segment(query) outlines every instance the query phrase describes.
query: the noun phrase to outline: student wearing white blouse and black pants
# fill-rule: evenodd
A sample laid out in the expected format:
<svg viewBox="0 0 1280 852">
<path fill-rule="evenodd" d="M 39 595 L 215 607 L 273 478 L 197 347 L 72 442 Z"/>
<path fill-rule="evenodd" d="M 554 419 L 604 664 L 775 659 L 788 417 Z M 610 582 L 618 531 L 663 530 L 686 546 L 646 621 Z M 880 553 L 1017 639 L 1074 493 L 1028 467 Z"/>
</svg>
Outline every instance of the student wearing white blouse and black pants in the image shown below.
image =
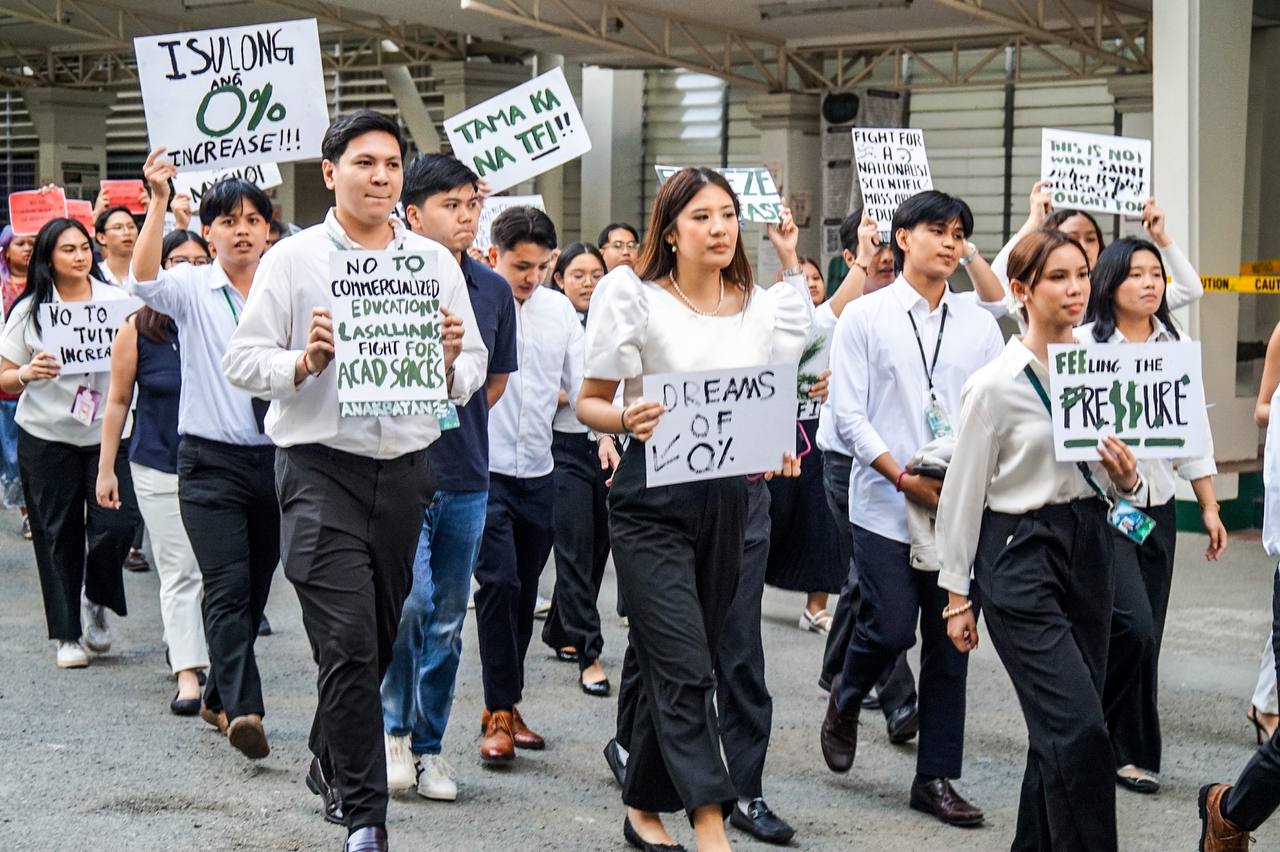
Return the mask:
<svg viewBox="0 0 1280 852">
<path fill-rule="evenodd" d="M 937 583 L 948 592 L 948 607 L 930 617 L 944 620 L 949 638 L 962 653 L 978 646 L 974 602 L 980 603 L 995 648 L 1009 673 L 1024 714 L 1030 745 L 1012 849 L 1051 852 L 1106 852 L 1117 849 L 1114 771 L 1101 700 L 1112 611 L 1114 531 L 1106 519 L 1112 495 L 1139 503 L 1146 490 L 1130 450 L 1113 436 L 1100 446 L 1101 464 L 1055 462 L 1048 396 L 1048 344 L 1074 342 L 1073 326 L 1083 317 L 1089 291 L 1089 265 L 1080 245 L 1056 230 L 1031 233 L 1012 251 L 1009 268 L 1014 294 L 1025 306 L 1029 332 L 1009 340 L 999 358 L 976 373 L 966 386 L 956 434 L 956 446 L 941 494 L 936 529 L 941 569 Z"/>
</svg>

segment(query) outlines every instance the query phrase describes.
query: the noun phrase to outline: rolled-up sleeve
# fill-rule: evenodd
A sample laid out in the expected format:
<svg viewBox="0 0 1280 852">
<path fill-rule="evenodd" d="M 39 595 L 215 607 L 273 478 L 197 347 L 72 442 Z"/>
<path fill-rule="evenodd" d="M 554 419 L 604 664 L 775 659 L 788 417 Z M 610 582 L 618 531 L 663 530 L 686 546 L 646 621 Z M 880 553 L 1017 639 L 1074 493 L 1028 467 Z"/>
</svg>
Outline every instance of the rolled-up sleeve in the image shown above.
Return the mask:
<svg viewBox="0 0 1280 852">
<path fill-rule="evenodd" d="M 446 309 L 463 320 L 462 349 L 453 364 L 454 373 L 449 395 L 450 400 L 459 405 L 465 404 L 478 389 L 483 386 L 487 378 L 488 354 L 478 327 L 464 277 L 455 260 L 445 252 L 440 252 L 444 264 L 440 271 L 441 284 L 449 288 Z"/>
<path fill-rule="evenodd" d="M 1203 284 L 1195 268 L 1176 243 L 1171 242 L 1168 246 L 1161 248 L 1160 252 L 1170 280 L 1166 293 L 1166 303 L 1171 310 L 1182 308 L 1199 300 L 1204 294 Z"/>
<path fill-rule="evenodd" d="M 147 306 L 174 319 L 177 323 L 182 323 L 188 316 L 192 288 L 204 285 L 179 271 L 161 269 L 156 279 L 148 281 L 139 281 L 130 276 L 126 283 L 128 290 L 143 301 Z M 188 268 L 197 269 L 193 265 L 186 265 L 178 269 Z"/>
<path fill-rule="evenodd" d="M 971 391 L 963 399 L 956 437 L 956 445 L 943 484 L 936 519 L 936 542 L 941 566 L 937 583 L 941 588 L 963 595 L 969 595 L 971 570 L 976 554 L 988 487 L 995 469 L 998 456 L 998 445 L 995 432 L 979 394 Z"/>
<path fill-rule="evenodd" d="M 837 324 L 831 351 L 832 374 L 829 399 L 836 429 L 843 443 L 850 448 L 858 461 L 867 465 L 888 451 L 888 446 L 871 424 L 867 410 L 870 362 L 867 341 L 865 312 L 857 310 L 855 305 L 843 312 Z"/>
<path fill-rule="evenodd" d="M 601 279 L 592 298 L 585 336 L 585 378 L 620 381 L 640 376 L 643 371 L 641 353 L 644 345 L 648 319 L 648 308 L 641 282 L 630 267 L 619 266 Z"/>
<path fill-rule="evenodd" d="M 259 398 L 281 399 L 294 395 L 302 385 L 295 385 L 295 367 L 303 349 L 292 350 L 291 346 L 292 314 L 289 271 L 280 260 L 281 255 L 267 253 L 256 270 L 253 285 L 236 329 L 230 339 L 222 361 L 223 371 L 230 383 Z"/>
</svg>

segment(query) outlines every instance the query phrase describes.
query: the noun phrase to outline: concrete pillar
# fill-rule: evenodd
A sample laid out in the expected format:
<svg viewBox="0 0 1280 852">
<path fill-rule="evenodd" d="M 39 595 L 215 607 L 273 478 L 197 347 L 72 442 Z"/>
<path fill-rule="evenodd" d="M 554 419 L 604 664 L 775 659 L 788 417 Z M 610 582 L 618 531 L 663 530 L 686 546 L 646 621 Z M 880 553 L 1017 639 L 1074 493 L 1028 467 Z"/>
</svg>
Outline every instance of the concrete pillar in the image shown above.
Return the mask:
<svg viewBox="0 0 1280 852">
<path fill-rule="evenodd" d="M 778 93 L 753 97 L 746 104 L 752 116 L 752 125 L 759 133 L 759 148 L 762 164 L 768 166 L 773 173 L 784 202 L 795 211 L 807 206 L 807 222 L 798 216 L 800 228 L 799 254 L 815 257 L 819 255 L 821 227 L 821 156 L 819 100 L 817 96 L 788 93 Z M 759 274 L 763 286 L 772 283 L 773 276 L 762 269 Z M 773 253 L 762 248 L 760 254 L 762 267 Z"/>
<path fill-rule="evenodd" d="M 1280 258 L 1280 213 L 1273 202 L 1280 190 L 1280 171 L 1274 167 L 1274 153 L 1280 145 L 1280 87 L 1275 84 L 1280 78 L 1280 28 L 1254 29 L 1251 62 L 1248 110 L 1249 120 L 1246 135 L 1246 174 L 1242 242 L 1242 261 L 1253 261 Z M 1273 329 L 1280 320 L 1280 299 L 1272 295 L 1241 295 L 1240 332 L 1241 341 L 1252 342 L 1251 353 L 1257 355 L 1238 376 L 1243 384 L 1248 379 L 1255 387 L 1260 382 L 1263 363 L 1261 355 Z"/>
<path fill-rule="evenodd" d="M 566 167 L 560 167 L 538 175 L 534 180 L 535 191 L 542 196 L 545 210 L 560 231 L 565 231 L 566 208 L 565 197 Z M 534 76 L 538 76 L 558 67 L 563 70 L 572 90 L 581 104 L 580 83 L 581 65 L 574 68 L 567 66 L 562 55 L 538 52 L 535 58 Z M 561 233 L 561 243 L 568 243 L 577 238 Z M 575 92 L 572 76 L 578 76 L 579 84 Z"/>
<path fill-rule="evenodd" d="M 581 103 L 585 125 L 592 141 L 592 150 L 581 158 L 581 182 L 584 189 L 582 200 L 582 230 L 585 240 L 593 242 L 601 228 L 613 221 L 628 222 L 642 231 L 646 223 L 646 212 L 640 208 L 643 189 L 643 126 L 644 72 L 637 70 L 614 70 L 587 66 L 583 70 Z"/>
<path fill-rule="evenodd" d="M 403 64 L 390 64 L 382 66 L 382 74 L 395 101 L 402 120 L 419 151 L 423 153 L 434 153 L 440 150 L 440 137 L 419 92 L 408 66 Z"/>
<path fill-rule="evenodd" d="M 76 195 L 76 184 L 81 184 L 85 197 L 94 198 L 98 188 L 97 181 L 91 177 L 92 166 L 97 168 L 98 177 L 106 177 L 106 120 L 109 106 L 117 100 L 114 93 L 61 88 L 26 88 L 22 94 L 39 139 L 37 175 L 39 186 L 47 183 L 70 184 L 71 195 Z M 69 179 L 68 175 L 79 175 L 81 180 Z"/>
</svg>

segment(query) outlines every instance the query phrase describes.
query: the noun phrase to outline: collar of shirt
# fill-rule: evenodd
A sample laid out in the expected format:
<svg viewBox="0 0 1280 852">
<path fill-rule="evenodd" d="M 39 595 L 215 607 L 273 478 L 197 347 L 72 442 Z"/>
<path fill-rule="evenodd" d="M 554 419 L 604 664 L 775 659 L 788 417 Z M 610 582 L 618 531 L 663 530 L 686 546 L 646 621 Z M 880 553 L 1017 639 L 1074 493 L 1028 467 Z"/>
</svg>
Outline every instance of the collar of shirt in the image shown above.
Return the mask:
<svg viewBox="0 0 1280 852">
<path fill-rule="evenodd" d="M 337 219 L 336 214 L 336 208 L 330 208 L 323 223 L 326 235 L 344 250 L 369 251 L 376 250 L 359 244 L 347 234 Z M 392 240 L 384 249 L 399 249 L 403 247 L 406 235 L 409 231 L 399 219 L 393 215 L 387 219 L 393 230 Z"/>
<path fill-rule="evenodd" d="M 907 281 L 904 275 L 900 274 L 890 286 L 890 291 L 906 311 L 914 313 L 916 306 L 921 306 L 923 315 L 930 316 L 934 312 L 929 309 L 927 299 Z M 939 309 L 944 305 L 951 305 L 954 300 L 949 284 L 944 286 L 943 294 L 939 304 Z"/>
<path fill-rule="evenodd" d="M 1048 382 L 1048 369 L 1025 345 L 1017 335 L 1010 337 L 1000 356 L 1002 364 L 1008 376 L 1012 378 L 1021 373 L 1029 363 L 1034 371 L 1043 381 Z"/>
</svg>

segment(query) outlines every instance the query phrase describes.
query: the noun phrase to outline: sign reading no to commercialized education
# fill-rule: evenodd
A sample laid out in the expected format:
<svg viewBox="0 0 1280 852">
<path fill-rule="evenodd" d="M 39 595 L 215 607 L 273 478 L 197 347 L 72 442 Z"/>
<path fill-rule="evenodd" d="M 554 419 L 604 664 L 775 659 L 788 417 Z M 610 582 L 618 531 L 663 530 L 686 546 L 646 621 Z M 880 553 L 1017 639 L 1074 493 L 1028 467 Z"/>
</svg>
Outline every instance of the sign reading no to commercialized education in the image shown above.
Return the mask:
<svg viewBox="0 0 1280 852">
<path fill-rule="evenodd" d="M 164 146 L 179 171 L 207 171 L 320 157 L 320 141 L 329 124 L 316 21 L 308 19 L 266 24 L 134 38 L 134 43 L 150 147 Z"/>
<path fill-rule="evenodd" d="M 1050 390 L 1056 458 L 1060 461 L 1098 461 L 1097 442 L 1112 434 L 1126 443 L 1137 458 L 1185 458 L 1203 455 L 1208 437 L 1202 376 L 1200 343 L 1193 341 L 1155 343 L 1104 343 L 1054 344 L 1049 346 Z"/>
<path fill-rule="evenodd" d="M 1053 182 L 1050 191 L 1055 208 L 1070 208 L 1130 216 L 1140 216 L 1151 193 L 1151 140 L 1045 128 L 1042 132 L 1041 179 Z"/>
<path fill-rule="evenodd" d="M 643 398 L 662 402 L 665 410 L 645 448 L 646 480 L 649 487 L 775 470 L 781 467 L 784 453 L 795 453 L 795 392 L 797 376 L 796 365 L 775 365 L 675 374 L 656 374 L 643 376 Z"/>
<path fill-rule="evenodd" d="M 876 221 L 882 241 L 888 242 L 894 210 L 905 200 L 933 187 L 922 130 L 914 129 L 884 128 L 853 128 L 854 152 L 864 211 Z"/>
</svg>

